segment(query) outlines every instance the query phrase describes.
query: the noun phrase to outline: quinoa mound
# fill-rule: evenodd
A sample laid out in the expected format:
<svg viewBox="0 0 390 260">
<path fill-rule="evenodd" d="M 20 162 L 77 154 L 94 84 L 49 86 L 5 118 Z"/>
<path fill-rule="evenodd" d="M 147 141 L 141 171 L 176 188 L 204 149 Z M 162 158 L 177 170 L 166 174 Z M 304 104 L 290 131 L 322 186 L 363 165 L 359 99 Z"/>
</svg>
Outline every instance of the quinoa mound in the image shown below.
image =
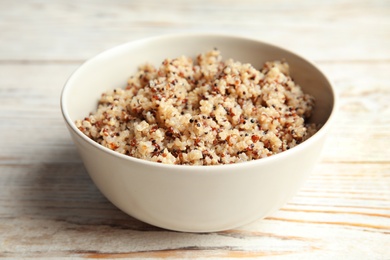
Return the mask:
<svg viewBox="0 0 390 260">
<path fill-rule="evenodd" d="M 146 64 L 140 67 L 134 76 L 130 77 L 126 88 L 117 88 L 102 94 L 96 111 L 83 119 L 76 121 L 76 126 L 87 136 L 98 143 L 120 153 L 134 157 L 167 164 L 194 165 L 213 165 L 237 163 L 264 158 L 287 150 L 299 144 L 316 132 L 316 125 L 304 123 L 309 118 L 314 106 L 314 98 L 303 92 L 290 76 L 288 63 L 284 61 L 267 61 L 259 71 L 250 64 L 245 64 L 231 59 L 223 60 L 219 51 L 216 49 L 199 55 L 194 59 L 184 56 L 173 59 L 166 58 L 159 68 Z"/>
</svg>

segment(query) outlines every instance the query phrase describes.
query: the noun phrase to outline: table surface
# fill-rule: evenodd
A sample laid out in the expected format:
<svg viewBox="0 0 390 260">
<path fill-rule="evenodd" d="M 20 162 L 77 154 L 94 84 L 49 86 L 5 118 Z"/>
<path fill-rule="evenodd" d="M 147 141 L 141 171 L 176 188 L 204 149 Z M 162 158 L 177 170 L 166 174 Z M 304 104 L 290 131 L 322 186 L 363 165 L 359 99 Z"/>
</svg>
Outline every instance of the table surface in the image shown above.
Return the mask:
<svg viewBox="0 0 390 260">
<path fill-rule="evenodd" d="M 0 257 L 5 258 L 144 258 L 248 258 L 261 257 L 278 259 L 390 259 L 390 2 L 362 0 L 328 1 L 254 1 L 209 0 L 189 1 L 170 0 L 160 1 L 147 0 L 137 1 L 86 1 L 2 0 L 0 4 Z M 145 224 L 123 213 L 105 199 L 90 180 L 75 149 L 63 121 L 59 105 L 60 94 L 65 81 L 82 62 L 95 54 L 113 46 L 139 38 L 177 32 L 195 32 L 226 33 L 251 37 L 284 46 L 315 62 L 334 81 L 340 100 L 339 109 L 320 162 L 298 194 L 277 212 L 263 220 L 229 231 L 197 234 L 172 232 Z"/>
</svg>

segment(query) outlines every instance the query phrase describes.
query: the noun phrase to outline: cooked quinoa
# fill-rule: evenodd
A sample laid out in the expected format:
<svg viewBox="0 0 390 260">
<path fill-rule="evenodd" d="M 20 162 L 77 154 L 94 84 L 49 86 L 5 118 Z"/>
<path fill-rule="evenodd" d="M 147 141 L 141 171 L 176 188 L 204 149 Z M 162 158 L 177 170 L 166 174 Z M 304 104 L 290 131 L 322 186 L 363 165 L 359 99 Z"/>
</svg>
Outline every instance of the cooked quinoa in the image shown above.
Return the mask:
<svg viewBox="0 0 390 260">
<path fill-rule="evenodd" d="M 98 110 L 82 120 L 77 120 L 76 125 L 85 135 L 102 145 L 120 153 L 134 157 L 167 164 L 196 165 L 212 165 L 238 163 L 263 158 L 285 151 L 301 143 L 316 131 L 316 127 L 304 122 L 309 118 L 314 106 L 314 98 L 302 92 L 300 86 L 295 83 L 289 74 L 289 65 L 284 61 L 267 61 L 259 71 L 250 64 L 242 63 L 231 59 L 223 60 L 219 51 L 215 49 L 199 55 L 194 59 L 183 56 L 173 59 L 166 58 L 158 68 L 148 64 L 141 66 L 135 74 L 129 78 L 126 88 L 117 88 L 102 94 L 98 104 Z"/>
</svg>

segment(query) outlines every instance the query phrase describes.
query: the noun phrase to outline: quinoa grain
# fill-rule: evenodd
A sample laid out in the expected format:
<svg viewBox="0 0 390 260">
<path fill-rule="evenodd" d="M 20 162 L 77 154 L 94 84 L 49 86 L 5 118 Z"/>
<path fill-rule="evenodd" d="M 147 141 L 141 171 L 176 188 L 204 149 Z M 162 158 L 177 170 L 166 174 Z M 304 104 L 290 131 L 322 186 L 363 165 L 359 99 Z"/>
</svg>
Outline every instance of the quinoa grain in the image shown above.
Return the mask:
<svg viewBox="0 0 390 260">
<path fill-rule="evenodd" d="M 148 64 L 141 66 L 136 74 L 129 78 L 125 89 L 117 88 L 102 94 L 96 112 L 76 122 L 76 126 L 87 136 L 107 148 L 134 157 L 167 164 L 198 165 L 211 165 L 235 163 L 259 159 L 285 151 L 299 144 L 316 132 L 317 126 L 305 122 L 309 118 L 314 107 L 314 98 L 302 92 L 300 86 L 295 83 L 289 74 L 289 65 L 283 61 L 266 62 L 259 71 L 252 66 L 230 59 L 223 61 L 219 51 L 216 49 L 199 55 L 194 60 L 184 56 L 173 59 L 166 58 L 158 69 Z"/>
</svg>

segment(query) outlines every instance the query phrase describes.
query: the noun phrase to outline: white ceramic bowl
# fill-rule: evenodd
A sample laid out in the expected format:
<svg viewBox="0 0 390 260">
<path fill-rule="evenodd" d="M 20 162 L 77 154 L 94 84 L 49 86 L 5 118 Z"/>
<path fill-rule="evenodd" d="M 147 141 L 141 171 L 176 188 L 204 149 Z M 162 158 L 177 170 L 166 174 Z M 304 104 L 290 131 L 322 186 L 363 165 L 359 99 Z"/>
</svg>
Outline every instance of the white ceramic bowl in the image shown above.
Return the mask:
<svg viewBox="0 0 390 260">
<path fill-rule="evenodd" d="M 177 231 L 204 232 L 225 230 L 237 227 L 265 217 L 279 208 L 298 191 L 319 158 L 335 107 L 335 94 L 331 83 L 317 67 L 303 58 L 284 49 L 252 39 L 218 35 L 191 34 L 162 36 L 130 42 L 110 49 L 87 61 L 73 73 L 66 83 L 61 96 L 61 108 L 67 126 L 89 174 L 102 193 L 116 206 L 133 217 L 156 226 Z M 289 62 L 293 78 L 305 91 L 316 98 L 316 107 L 311 121 L 323 124 L 322 128 L 313 136 L 303 143 L 289 150 L 267 158 L 238 164 L 214 166 L 198 166 L 166 165 L 129 157 L 110 150 L 96 143 L 81 133 L 74 124 L 75 120 L 83 118 L 96 108 L 98 100 L 102 92 L 120 86 L 125 86 L 129 76 L 134 73 L 139 65 L 148 62 L 159 65 L 164 58 L 184 55 L 193 56 L 209 50 L 216 46 L 221 51 L 224 58 L 230 58 L 259 67 L 266 61 L 278 59 L 285 59 Z"/>
</svg>

